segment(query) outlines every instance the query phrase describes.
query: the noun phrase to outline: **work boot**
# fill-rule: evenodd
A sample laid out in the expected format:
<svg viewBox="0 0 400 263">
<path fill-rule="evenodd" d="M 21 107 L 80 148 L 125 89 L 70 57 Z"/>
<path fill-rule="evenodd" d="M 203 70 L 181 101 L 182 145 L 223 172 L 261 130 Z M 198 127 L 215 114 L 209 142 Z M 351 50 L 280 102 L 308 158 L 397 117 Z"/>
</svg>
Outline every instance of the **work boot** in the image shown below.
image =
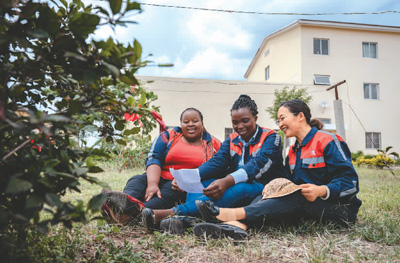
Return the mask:
<svg viewBox="0 0 400 263">
<path fill-rule="evenodd" d="M 218 222 L 222 222 L 215 217 L 219 215 L 219 207 L 215 206 L 215 204 L 210 200 L 203 201 L 201 200 L 197 200 L 196 199 L 195 204 L 198 209 L 202 219 L 207 222 L 220 223 Z"/>
<path fill-rule="evenodd" d="M 199 223 L 194 226 L 193 231 L 196 236 L 200 238 L 209 238 L 218 239 L 222 238 L 227 237 L 231 238 L 235 240 L 240 240 L 247 239 L 248 235 L 246 231 L 238 227 L 232 225 L 226 224 L 204 223 Z"/>
<path fill-rule="evenodd" d="M 163 219 L 160 223 L 160 229 L 163 231 L 172 235 L 180 235 L 184 234 L 184 232 L 190 228 L 192 228 L 195 224 L 200 222 L 201 221 L 197 218 L 188 216 L 176 216 L 165 219 Z"/>
<path fill-rule="evenodd" d="M 145 206 L 141 201 L 122 192 L 112 191 L 103 189 L 102 193 L 107 196 L 106 202 L 102 206 L 102 214 L 106 216 L 115 223 L 125 225 L 129 223 L 135 219 L 139 215 L 141 211 Z"/>
</svg>

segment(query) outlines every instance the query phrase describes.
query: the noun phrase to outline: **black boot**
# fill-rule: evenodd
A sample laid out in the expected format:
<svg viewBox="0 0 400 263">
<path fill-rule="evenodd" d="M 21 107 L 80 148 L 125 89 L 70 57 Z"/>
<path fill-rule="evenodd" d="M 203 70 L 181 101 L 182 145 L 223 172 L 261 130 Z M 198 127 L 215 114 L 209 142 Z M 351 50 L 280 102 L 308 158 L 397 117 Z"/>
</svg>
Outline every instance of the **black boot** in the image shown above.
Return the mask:
<svg viewBox="0 0 400 263">
<path fill-rule="evenodd" d="M 201 220 L 197 218 L 188 216 L 175 216 L 165 219 L 163 219 L 160 223 L 160 229 L 170 234 L 175 235 L 180 235 L 184 234 L 185 231 L 191 228 L 197 223 L 201 222 Z"/>
<path fill-rule="evenodd" d="M 197 200 L 196 199 L 195 204 L 199 211 L 201 216 L 204 221 L 217 223 L 222 222 L 215 217 L 219 215 L 219 207 L 215 206 L 215 204 L 210 200 L 203 201 L 201 200 Z"/>
</svg>

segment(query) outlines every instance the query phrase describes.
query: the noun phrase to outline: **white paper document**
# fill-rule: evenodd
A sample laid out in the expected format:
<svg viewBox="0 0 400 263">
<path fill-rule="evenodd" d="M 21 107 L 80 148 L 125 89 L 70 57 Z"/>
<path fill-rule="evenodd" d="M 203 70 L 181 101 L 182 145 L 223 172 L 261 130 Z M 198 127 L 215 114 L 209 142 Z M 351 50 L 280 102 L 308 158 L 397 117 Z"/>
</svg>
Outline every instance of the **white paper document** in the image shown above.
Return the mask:
<svg viewBox="0 0 400 263">
<path fill-rule="evenodd" d="M 199 169 L 185 169 L 175 170 L 171 168 L 170 167 L 170 171 L 172 175 L 176 181 L 180 189 L 184 190 L 188 193 L 202 193 L 204 188 L 201 182 L 200 177 L 198 170 Z"/>
</svg>

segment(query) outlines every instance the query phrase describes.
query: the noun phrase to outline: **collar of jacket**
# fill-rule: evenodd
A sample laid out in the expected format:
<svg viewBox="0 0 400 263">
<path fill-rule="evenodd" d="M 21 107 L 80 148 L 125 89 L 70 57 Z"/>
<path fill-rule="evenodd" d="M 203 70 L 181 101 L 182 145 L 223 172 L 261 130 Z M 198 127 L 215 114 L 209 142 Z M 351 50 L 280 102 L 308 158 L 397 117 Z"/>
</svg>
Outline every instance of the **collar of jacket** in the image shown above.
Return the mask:
<svg viewBox="0 0 400 263">
<path fill-rule="evenodd" d="M 263 131 L 263 130 L 258 124 L 257 127 L 257 133 L 255 137 L 255 140 L 249 144 L 253 145 L 257 144 L 260 140 L 261 135 Z M 235 137 L 232 141 L 232 143 L 236 145 L 240 145 L 239 135 Z"/>
<path fill-rule="evenodd" d="M 308 134 L 305 136 L 300 146 L 301 147 L 305 146 L 314 136 L 318 131 L 319 130 L 315 127 L 312 127 Z M 299 146 L 297 141 L 296 140 L 294 147 L 294 148 L 298 148 Z"/>
<path fill-rule="evenodd" d="M 210 134 L 206 131 L 204 131 L 203 134 L 203 138 L 202 138 L 203 140 L 208 142 L 212 140 L 212 138 Z M 179 133 L 180 134 L 183 136 L 182 130 L 181 127 L 178 126 L 173 128 L 175 132 L 175 133 Z"/>
</svg>

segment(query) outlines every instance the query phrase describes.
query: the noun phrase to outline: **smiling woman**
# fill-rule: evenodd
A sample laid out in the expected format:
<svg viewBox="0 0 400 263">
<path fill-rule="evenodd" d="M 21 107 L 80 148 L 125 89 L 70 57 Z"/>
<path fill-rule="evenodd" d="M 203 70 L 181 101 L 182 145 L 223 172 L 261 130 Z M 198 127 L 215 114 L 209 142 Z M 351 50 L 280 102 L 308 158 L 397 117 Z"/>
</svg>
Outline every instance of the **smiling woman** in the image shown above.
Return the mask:
<svg viewBox="0 0 400 263">
<path fill-rule="evenodd" d="M 311 119 L 310 109 L 306 103 L 299 99 L 282 102 L 277 114 L 279 127 L 287 137 L 296 137 L 296 143 L 291 146 L 285 165 L 287 179 L 282 178 L 274 180 L 265 186 L 263 194 L 253 200 L 250 205 L 231 209 L 227 208 L 218 208 L 209 200 L 205 202 L 201 201 L 196 203 L 204 220 L 209 221 L 221 220 L 224 224 L 215 224 L 205 223 L 196 225 L 193 229 L 196 235 L 200 237 L 205 235 L 210 237 L 219 238 L 225 236 L 229 236 L 235 239 L 241 239 L 247 237 L 246 229 L 252 224 L 270 224 L 277 221 L 288 223 L 288 218 L 297 223 L 303 218 L 320 222 L 332 222 L 344 226 L 349 226 L 356 222 L 358 210 L 362 203 L 356 195 L 359 191 L 358 176 L 352 164 L 350 151 L 347 145 L 340 136 L 319 130 L 324 126 L 317 119 Z M 278 190 L 272 196 L 274 189 Z"/>
<path fill-rule="evenodd" d="M 283 177 L 282 145 L 279 134 L 274 131 L 257 125 L 257 104 L 247 95 L 240 95 L 231 108 L 231 116 L 232 126 L 235 132 L 223 142 L 220 149 L 216 155 L 198 168 L 199 175 L 205 188 L 201 194 L 188 194 L 186 203 L 176 206 L 171 209 L 161 209 L 155 210 L 147 209 L 143 210 L 143 222 L 149 231 L 156 228 L 160 228 L 171 233 L 182 233 L 195 222 L 192 217 L 201 215 L 195 204 L 195 200 L 213 200 L 221 207 L 233 207 L 250 203 L 257 195 L 261 194 L 264 185 L 276 177 Z M 192 124 L 184 129 L 194 134 L 196 130 L 196 125 Z M 179 217 L 170 217 L 174 215 L 179 215 Z"/>
<path fill-rule="evenodd" d="M 181 113 L 180 120 L 181 127 L 176 127 L 161 133 L 154 141 L 150 149 L 146 162 L 146 173 L 134 176 L 128 180 L 123 192 L 105 191 L 108 197 L 102 208 L 104 214 L 110 218 L 113 222 L 124 224 L 131 222 L 140 212 L 143 207 L 158 209 L 170 208 L 176 204 L 185 201 L 186 194 L 179 189 L 174 182 L 169 169 L 192 169 L 198 167 L 212 157 L 220 146 L 220 142 L 209 134 L 205 129 L 203 125 L 203 116 L 201 112 L 194 108 L 188 108 Z"/>
</svg>

